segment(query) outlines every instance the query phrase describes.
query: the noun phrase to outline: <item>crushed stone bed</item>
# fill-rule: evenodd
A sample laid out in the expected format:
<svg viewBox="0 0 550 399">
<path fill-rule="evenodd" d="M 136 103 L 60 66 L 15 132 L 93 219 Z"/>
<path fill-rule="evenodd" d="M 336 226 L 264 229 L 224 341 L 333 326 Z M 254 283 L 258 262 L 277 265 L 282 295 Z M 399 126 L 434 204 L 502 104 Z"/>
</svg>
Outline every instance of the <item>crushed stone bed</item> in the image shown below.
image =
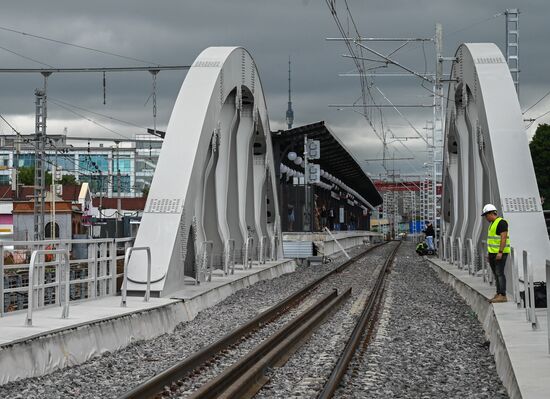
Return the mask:
<svg viewBox="0 0 550 399">
<path fill-rule="evenodd" d="M 122 349 L 104 354 L 77 366 L 61 369 L 48 375 L 12 382 L 0 387 L 0 398 L 48 398 L 114 398 L 186 357 L 190 354 L 215 341 L 264 310 L 285 298 L 302 287 L 345 262 L 345 257 L 332 255 L 333 261 L 322 265 L 316 264 L 309 267 L 298 267 L 296 271 L 271 280 L 264 280 L 239 291 L 213 307 L 201 311 L 194 320 L 182 323 L 171 334 L 165 334 L 150 340 L 137 341 Z M 353 256 L 364 250 L 366 246 L 359 246 L 347 251 Z"/>
<path fill-rule="evenodd" d="M 489 345 L 481 325 L 473 311 L 451 287 L 443 283 L 425 260 L 415 255 L 413 245 L 407 242 L 400 250 L 388 281 L 384 307 L 378 323 L 377 332 L 363 356 L 355 358 L 340 388 L 336 393 L 335 398 L 491 398 L 508 398 L 508 394 L 497 374 L 494 359 L 489 350 Z"/>
</svg>

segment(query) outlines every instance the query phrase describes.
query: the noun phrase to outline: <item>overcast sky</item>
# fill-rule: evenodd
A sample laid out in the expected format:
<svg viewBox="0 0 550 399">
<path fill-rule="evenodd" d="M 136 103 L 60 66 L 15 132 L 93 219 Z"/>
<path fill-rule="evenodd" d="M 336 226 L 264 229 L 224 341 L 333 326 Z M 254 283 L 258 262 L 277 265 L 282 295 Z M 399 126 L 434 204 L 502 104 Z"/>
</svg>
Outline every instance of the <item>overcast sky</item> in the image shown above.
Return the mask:
<svg viewBox="0 0 550 399">
<path fill-rule="evenodd" d="M 189 65 L 205 47 L 236 44 L 247 48 L 255 59 L 265 91 L 272 131 L 283 127 L 287 100 L 287 57 L 292 56 L 293 95 L 295 126 L 324 120 L 360 159 L 379 158 L 382 146 L 362 116 L 351 111 L 328 108 L 330 103 L 352 103 L 360 94 L 357 78 L 339 77 L 340 73 L 353 72 L 353 63 L 341 55 L 348 52 L 342 43 L 328 42 L 324 38 L 340 36 L 324 0 L 163 0 L 151 1 L 139 0 L 93 1 L 59 0 L 39 1 L 20 0 L 3 2 L 0 26 L 166 65 Z M 444 31 L 444 55 L 451 56 L 461 42 L 494 42 L 504 49 L 504 16 L 495 16 L 506 8 L 520 7 L 521 104 L 524 110 L 550 90 L 550 59 L 548 52 L 550 2 L 546 0 L 511 1 L 507 0 L 379 0 L 373 1 L 347 0 L 362 36 L 379 37 L 433 37 L 435 22 L 442 22 Z M 88 111 L 102 113 L 144 127 L 152 127 L 151 80 L 149 72 L 107 73 L 107 102 L 103 105 L 102 75 L 98 74 L 55 74 L 48 81 L 49 107 L 48 134 L 61 133 L 66 126 L 69 136 L 102 137 L 132 136 L 143 130 L 92 114 Z M 45 41 L 0 29 L 2 67 L 77 67 L 142 66 L 147 64 Z M 0 112 L 22 132 L 31 133 L 34 129 L 34 89 L 42 85 L 41 75 L 3 74 L 0 78 Z M 421 88 L 418 78 L 377 78 L 376 85 L 395 103 L 431 103 L 430 92 Z M 182 71 L 159 73 L 158 82 L 158 128 L 166 128 L 174 101 L 185 75 Z M 410 45 L 394 55 L 397 60 L 421 72 L 427 67 L 432 72 L 435 64 L 433 46 L 428 43 L 423 50 L 420 44 Z M 383 115 L 385 126 L 397 136 L 410 136 L 414 134 L 404 119 L 391 109 L 385 109 Z M 405 172 L 420 170 L 426 156 L 423 146 L 416 140 L 406 143 L 417 158 L 412 162 L 405 161 L 395 166 Z M 422 132 L 432 110 L 403 110 L 406 117 Z M 550 110 L 550 96 L 529 112 L 525 117 L 535 117 Z M 113 130 L 109 131 L 57 105 L 63 102 L 86 109 L 71 109 Z M 347 28 L 348 20 L 342 0 L 336 2 L 340 18 Z M 412 156 L 400 143 L 394 143 L 395 156 Z M 361 165 L 371 173 L 380 173 L 380 165 L 370 162 Z M 388 52 L 396 47 L 377 45 L 378 50 Z M 1 122 L 0 132 L 8 134 L 11 130 Z M 12 54 L 6 50 L 14 51 L 37 62 Z M 536 122 L 550 122 L 549 115 Z M 399 72 L 394 67 L 381 72 Z M 384 103 L 379 95 L 376 102 Z"/>
</svg>

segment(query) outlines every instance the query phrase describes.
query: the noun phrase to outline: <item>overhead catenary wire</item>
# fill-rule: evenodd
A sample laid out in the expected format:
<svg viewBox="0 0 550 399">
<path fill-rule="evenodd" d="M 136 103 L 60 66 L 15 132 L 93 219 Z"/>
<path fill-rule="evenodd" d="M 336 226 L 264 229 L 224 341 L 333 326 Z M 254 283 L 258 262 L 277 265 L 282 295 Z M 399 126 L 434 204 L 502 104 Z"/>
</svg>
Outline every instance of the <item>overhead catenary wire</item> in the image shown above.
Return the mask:
<svg viewBox="0 0 550 399">
<path fill-rule="evenodd" d="M 367 103 L 367 92 L 374 104 L 374 98 L 370 92 L 369 83 L 366 78 L 364 68 L 365 70 L 364 58 L 362 49 L 360 49 L 360 55 L 358 55 L 349 40 L 344 40 L 345 44 L 349 52 L 359 74 L 359 80 L 361 88 L 361 98 L 364 105 Z M 347 37 L 337 12 L 335 5 L 335 0 L 325 0 L 328 7 L 339 31 L 343 37 Z M 374 124 L 367 108 L 363 109 L 363 115 L 364 115 L 376 136 L 381 140 L 383 140 Z M 357 36 L 360 36 L 359 32 L 348 5 L 346 4 L 349 17 L 351 20 Z"/>
<path fill-rule="evenodd" d="M 527 128 L 530 128 L 534 123 L 535 122 L 539 119 L 549 114 L 550 114 L 550 111 L 548 111 L 540 115 L 535 118 L 531 119 L 529 125 L 528 124 Z"/>
<path fill-rule="evenodd" d="M 152 65 L 146 69 L 155 75 L 161 70 L 167 69 L 171 70 L 178 69 L 188 69 L 190 66 L 173 66 L 163 67 L 158 63 L 133 57 L 130 57 L 111 52 L 67 42 L 9 28 L 0 26 L 0 30 L 21 34 L 22 35 L 66 45 L 104 54 L 136 61 Z M 110 128 L 69 108 L 72 104 L 65 103 L 65 105 L 50 98 L 50 102 L 84 119 L 125 139 L 130 139 L 129 137 Z M 44 66 L 57 71 L 56 67 L 49 64 L 1 46 L 0 49 L 13 54 L 17 56 Z M 73 157 L 69 157 L 66 155 L 60 155 L 61 158 L 66 157 L 73 165 L 79 169 L 79 175 L 84 176 L 93 177 L 93 175 L 82 173 L 86 170 L 94 174 L 94 171 L 83 167 L 83 165 L 77 165 Z M 143 127 L 130 122 L 84 109 L 80 107 L 81 109 L 109 119 L 141 128 Z M 130 68 L 104 68 L 103 73 L 104 80 L 103 81 L 103 98 L 105 104 L 105 70 L 143 70 L 143 68 L 135 67 Z M 17 129 L 15 129 L 2 115 L 2 120 L 19 136 L 24 137 Z M 37 158 L 49 164 L 57 166 L 44 155 Z M 23 142 L 28 143 L 36 149 L 36 145 L 32 143 L 29 139 L 23 138 Z M 85 68 L 72 68 L 76 71 L 89 71 Z M 44 74 L 53 72 L 48 70 L 36 70 Z M 156 97 L 153 112 L 156 119 Z M 57 148 L 53 143 L 50 139 L 50 145 Z M 98 172 L 102 172 L 94 164 Z M 80 108 L 73 105 L 73 108 Z M 68 72 L 72 71 L 69 67 Z"/>
<path fill-rule="evenodd" d="M 190 66 L 162 66 L 152 62 L 124 56 L 117 54 L 62 41 L 20 31 L 0 26 L 0 30 L 4 30 L 54 42 L 64 44 L 121 57 L 155 65 L 146 69 L 142 67 L 118 68 L 71 68 L 59 69 L 49 64 L 13 51 L 4 47 L 0 46 L 0 49 L 7 51 L 23 58 L 42 65 L 46 66 L 51 70 L 36 70 L 36 72 L 41 72 L 45 77 L 47 73 L 64 71 L 65 72 L 92 72 L 103 71 L 103 103 L 106 104 L 106 81 L 105 72 L 108 70 L 147 70 L 153 75 L 153 110 L 154 130 L 156 133 L 157 102 L 156 95 L 156 78 L 159 71 L 166 69 L 170 70 L 183 69 L 188 69 Z M 50 101 L 56 105 L 76 115 L 81 117 L 98 126 L 128 140 L 132 140 L 127 136 L 122 134 L 67 107 L 75 108 L 101 116 L 111 120 L 134 126 L 140 128 L 146 129 L 145 127 L 137 125 L 133 123 L 92 111 L 62 101 L 56 102 L 54 98 L 49 97 Z M 18 71 L 18 69 L 6 69 L 1 71 L 5 72 L 12 71 Z"/>
<path fill-rule="evenodd" d="M 75 168 L 78 167 L 79 171 L 79 175 L 83 175 L 89 177 L 93 177 L 93 175 L 80 172 L 82 170 L 92 173 L 96 173 L 97 172 L 102 173 L 97 166 L 95 170 L 94 170 L 83 167 L 79 164 L 77 164 L 73 157 L 69 157 L 66 153 L 65 155 L 63 149 L 58 147 L 50 140 L 49 142 L 50 146 L 56 148 L 57 151 L 59 151 L 59 156 L 67 160 L 72 163 Z M 30 144 L 34 148 L 36 148 L 36 144 L 34 144 L 14 127 L 4 116 L 0 114 L 0 119 L 8 125 L 12 131 L 22 138 L 25 143 Z M 41 159 L 45 162 L 55 165 L 47 159 Z M 55 101 L 50 98 L 50 102 L 54 103 L 62 100 L 55 100 Z M 71 110 L 66 108 L 59 104 L 55 104 L 72 112 Z M 93 121 L 83 115 L 76 114 L 83 117 L 88 120 Z M 109 129 L 111 131 L 116 134 L 118 133 L 113 130 Z M 131 124 L 130 122 L 119 121 Z M 122 137 L 124 137 L 128 139 L 127 135 Z M 60 165 L 55 164 L 56 167 Z M 87 112 L 93 112 L 92 110 Z M 93 122 L 97 124 L 94 120 Z"/>
<path fill-rule="evenodd" d="M 146 127 L 137 124 L 132 122 L 128 121 L 95 111 L 93 111 L 84 107 L 75 105 L 63 100 L 48 96 L 48 100 L 57 102 L 69 107 L 73 108 L 99 116 L 103 118 L 107 119 L 124 124 L 142 129 L 146 129 Z"/>
<path fill-rule="evenodd" d="M 49 98 L 49 102 L 50 102 L 61 108 L 78 116 L 94 124 L 99 127 L 115 134 L 125 139 L 133 140 L 131 138 L 106 126 L 70 108 L 54 100 L 50 99 Z"/>
<path fill-rule="evenodd" d="M 365 69 L 364 62 L 359 66 L 358 59 L 364 61 L 367 57 L 362 57 L 363 53 L 363 48 L 358 42 L 354 42 L 361 53 L 360 57 L 353 51 L 349 40 L 345 38 L 344 42 L 350 51 L 350 55 L 348 57 L 353 58 L 359 72 L 359 74 L 361 83 L 367 82 L 367 84 L 362 86 L 362 92 L 363 104 L 366 104 L 366 97 L 367 95 L 377 109 L 380 116 L 380 123 L 382 127 L 382 135 L 377 132 L 377 129 L 373 122 L 371 113 L 370 115 L 365 108 L 363 115 L 379 139 L 384 143 L 383 134 L 384 136 L 384 118 L 381 107 L 378 106 L 370 89 L 371 84 L 366 81 L 366 76 L 362 76 Z M 349 16 L 349 20 L 351 21 L 356 35 L 359 39 L 361 36 L 348 4 L 346 0 L 344 3 Z M 336 9 L 334 0 L 330 1 L 326 0 L 329 7 L 338 27 L 340 26 L 339 21 L 338 14 Z M 394 49 L 391 54 L 394 54 L 405 46 L 403 44 Z M 348 37 L 349 35 L 344 35 L 341 28 L 339 29 L 342 36 Z M 407 149 L 409 148 L 403 143 L 399 143 Z M 427 70 L 427 62 L 425 59 L 425 70 Z M 388 60 L 385 64 L 389 64 Z M 424 46 L 423 51 L 425 55 Z"/>
<path fill-rule="evenodd" d="M 359 49 L 360 55 L 355 52 L 350 44 L 350 40 L 344 40 L 350 54 L 345 56 L 353 59 L 359 74 L 361 86 L 363 104 L 366 104 L 366 99 L 369 98 L 374 106 L 378 105 L 370 89 L 371 83 L 368 82 L 364 72 L 364 61 L 378 62 L 387 64 L 387 61 L 380 61 L 364 57 L 362 47 L 355 43 Z M 380 118 L 380 122 L 382 134 L 379 134 L 373 120 L 373 114 L 368 112 L 365 106 L 364 112 L 361 113 L 377 137 L 385 146 L 385 140 L 381 135 L 385 135 L 384 118 L 382 107 L 377 107 Z M 325 0 L 328 6 L 339 30 L 342 36 L 348 38 L 349 34 L 345 35 L 341 27 L 335 5 L 335 0 Z M 359 39 L 361 36 L 348 4 L 345 0 L 345 4 L 348 15 L 348 21 L 351 21 L 355 31 L 355 33 Z M 417 156 L 407 145 L 400 140 L 395 141 L 417 159 Z M 414 164 L 408 160 L 407 161 L 412 170 L 421 174 Z M 427 62 L 424 45 L 422 49 L 425 59 L 425 72 L 427 69 Z M 421 86 L 432 93 L 434 95 L 438 95 L 434 91 L 423 86 L 424 81 L 422 79 Z M 391 54 L 393 54 L 405 47 L 403 45 L 396 48 Z M 396 148 L 393 150 L 402 154 L 402 152 Z M 360 67 L 358 60 L 363 61 Z M 411 124 L 407 119 L 409 127 Z M 447 98 L 444 94 L 441 96 Z M 390 146 L 395 143 L 389 143 Z"/>
<path fill-rule="evenodd" d="M 20 132 L 0 113 L 0 119 L 6 123 L 12 130 L 16 135 L 22 139 L 24 143 L 28 144 L 35 149 L 37 148 L 35 143 L 32 142 L 32 140 L 26 137 Z M 42 161 L 54 166 L 58 167 L 59 165 L 49 160 L 47 154 L 46 157 L 39 157 Z M 81 168 L 88 172 L 95 173 L 92 170 L 84 168 L 79 167 L 79 174 L 89 177 L 93 177 L 93 175 L 80 172 Z M 58 147 L 57 147 L 50 141 L 50 145 L 60 150 Z M 64 157 L 63 153 L 60 153 L 59 156 Z M 74 165 L 76 165 L 75 161 L 73 160 Z M 68 158 L 69 160 L 72 158 Z"/>
<path fill-rule="evenodd" d="M 528 112 L 542 101 L 547 97 L 550 95 L 550 90 L 546 93 L 538 100 L 532 105 L 522 112 L 524 114 Z"/>
<path fill-rule="evenodd" d="M 0 113 L 0 119 L 5 122 L 16 135 L 22 139 L 24 143 L 31 145 L 35 150 L 37 145 L 28 138 L 20 132 Z M 63 150 L 58 147 L 50 140 L 49 142 L 50 146 L 54 147 L 60 152 L 58 156 L 65 157 L 72 162 L 76 167 L 76 161 L 72 158 L 67 157 L 63 152 Z M 46 158 L 40 158 L 41 160 L 57 167 L 58 165 L 53 163 L 47 159 L 47 155 Z M 81 168 L 79 164 L 79 170 L 83 169 L 89 172 L 94 173 L 92 169 Z M 89 177 L 93 176 L 88 174 L 83 173 L 79 173 Z"/>
<path fill-rule="evenodd" d="M 51 65 L 20 53 L 9 49 L 3 46 L 0 46 L 0 49 L 17 56 L 35 63 L 46 66 L 50 68 L 55 68 L 55 67 Z"/>
<path fill-rule="evenodd" d="M 51 38 L 45 36 L 22 31 L 7 27 L 3 26 L 0 26 L 0 30 L 1 30 L 18 34 L 25 36 L 34 38 L 55 43 L 69 46 L 81 49 L 112 56 L 124 59 L 135 61 L 146 64 L 155 65 L 159 65 L 161 64 L 152 61 L 141 59 L 112 52 L 78 44 Z"/>
<path fill-rule="evenodd" d="M 474 22 L 456 30 L 444 35 L 446 37 L 448 37 L 467 30 L 473 27 L 483 23 L 492 20 L 501 16 L 504 15 L 504 12 L 499 12 L 487 18 L 482 19 Z"/>
</svg>

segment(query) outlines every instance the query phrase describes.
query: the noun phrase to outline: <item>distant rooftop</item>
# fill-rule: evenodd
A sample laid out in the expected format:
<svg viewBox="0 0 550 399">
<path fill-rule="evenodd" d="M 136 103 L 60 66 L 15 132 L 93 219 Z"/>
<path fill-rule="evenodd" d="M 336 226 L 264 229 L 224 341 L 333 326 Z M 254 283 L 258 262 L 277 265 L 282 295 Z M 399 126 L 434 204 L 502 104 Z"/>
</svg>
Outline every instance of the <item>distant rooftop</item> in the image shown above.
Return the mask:
<svg viewBox="0 0 550 399">
<path fill-rule="evenodd" d="M 310 139 L 319 140 L 321 147 L 321 159 L 315 161 L 324 170 L 338 178 L 351 188 L 358 192 L 362 196 L 374 207 L 380 205 L 383 200 L 371 179 L 366 174 L 360 166 L 355 158 L 345 146 L 328 128 L 323 121 L 305 125 L 291 129 L 272 132 L 272 136 L 274 140 L 279 140 L 282 148 L 289 146 L 289 151 L 295 151 L 301 153 L 303 149 L 304 134 Z"/>
</svg>

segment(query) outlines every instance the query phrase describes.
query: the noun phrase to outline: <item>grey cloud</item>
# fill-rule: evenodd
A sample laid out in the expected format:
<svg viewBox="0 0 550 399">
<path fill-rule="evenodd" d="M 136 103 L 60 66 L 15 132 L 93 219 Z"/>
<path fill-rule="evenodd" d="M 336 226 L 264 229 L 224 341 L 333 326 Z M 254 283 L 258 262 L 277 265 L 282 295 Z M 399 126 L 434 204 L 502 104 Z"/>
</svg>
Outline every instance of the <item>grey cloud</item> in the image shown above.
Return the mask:
<svg viewBox="0 0 550 399">
<path fill-rule="evenodd" d="M 214 45 L 242 45 L 248 49 L 258 64 L 273 126 L 283 126 L 287 97 L 287 57 L 291 54 L 293 62 L 293 94 L 296 122 L 303 123 L 325 120 L 361 158 L 380 151 L 379 143 L 360 115 L 327 108 L 328 103 L 351 103 L 360 95 L 356 78 L 339 78 L 337 74 L 353 70 L 352 63 L 340 56 L 347 52 L 344 45 L 325 41 L 325 37 L 340 36 L 324 1 L 182 0 L 147 1 L 143 0 L 91 1 L 55 0 L 46 2 L 22 0 L 4 4 L 0 25 L 164 64 L 190 64 L 204 48 Z M 518 5 L 517 1 L 395 0 L 375 1 L 349 0 L 361 33 L 367 36 L 432 36 L 435 21 L 443 23 L 445 38 L 445 55 L 452 55 L 461 42 L 495 42 L 502 47 L 504 40 L 504 17 L 489 19 L 494 14 Z M 50 80 L 50 95 L 94 111 L 108 114 L 145 126 L 152 125 L 151 104 L 143 106 L 151 90 L 150 76 L 143 74 L 107 74 L 107 106 L 102 104 L 101 76 L 97 75 L 55 75 Z M 550 6 L 546 0 L 521 1 L 520 35 L 522 102 L 525 109 L 550 88 L 549 58 L 544 51 L 550 30 L 546 20 Z M 0 45 L 55 66 L 119 66 L 139 63 L 33 39 L 0 30 Z M 33 127 L 33 90 L 42 84 L 39 76 L 0 75 L 0 112 L 6 116 L 20 115 L 21 128 L 29 132 Z M 378 79 L 377 83 L 393 102 L 430 102 L 429 92 L 421 89 L 416 78 Z M 165 127 L 185 73 L 164 72 L 159 75 L 159 125 Z M 61 127 L 66 120 L 73 134 L 112 135 L 51 104 L 51 127 Z M 414 45 L 396 54 L 398 60 L 420 71 L 424 70 L 424 56 L 420 46 Z M 392 109 L 384 110 L 386 126 L 401 135 L 412 135 L 410 128 Z M 35 67 L 39 65 L 1 51 L 2 66 Z M 431 110 L 404 110 L 407 116 L 420 130 L 430 116 Z M 420 167 L 425 157 L 421 144 L 406 143 L 419 154 L 415 166 Z M 550 102 L 542 102 L 531 114 L 537 116 L 550 108 Z M 428 69 L 433 70 L 433 49 L 426 45 Z M 132 128 L 112 125 L 128 135 Z M 376 46 L 382 51 L 389 51 L 393 46 Z M 367 169 L 375 170 L 378 166 L 368 164 Z M 105 122 L 100 118 L 89 114 L 94 120 Z M 340 7 L 343 22 L 346 17 Z M 399 71 L 394 66 L 387 71 Z M 376 102 L 384 102 L 379 95 Z"/>
</svg>

